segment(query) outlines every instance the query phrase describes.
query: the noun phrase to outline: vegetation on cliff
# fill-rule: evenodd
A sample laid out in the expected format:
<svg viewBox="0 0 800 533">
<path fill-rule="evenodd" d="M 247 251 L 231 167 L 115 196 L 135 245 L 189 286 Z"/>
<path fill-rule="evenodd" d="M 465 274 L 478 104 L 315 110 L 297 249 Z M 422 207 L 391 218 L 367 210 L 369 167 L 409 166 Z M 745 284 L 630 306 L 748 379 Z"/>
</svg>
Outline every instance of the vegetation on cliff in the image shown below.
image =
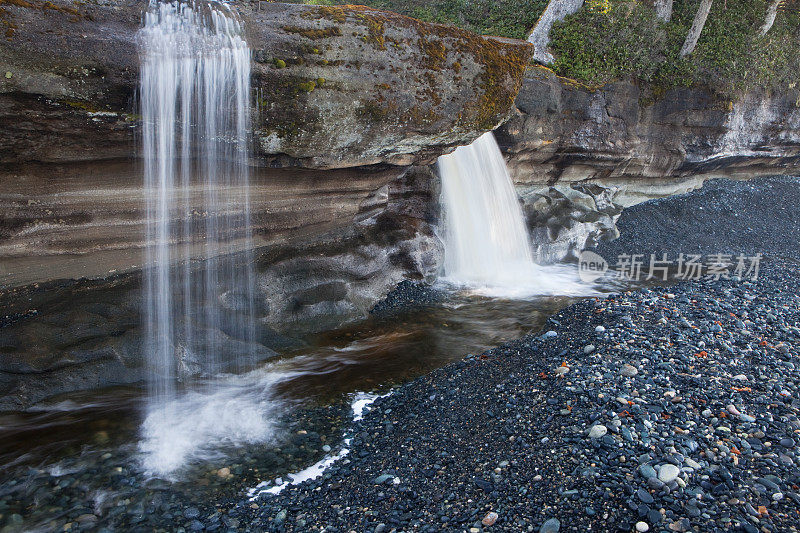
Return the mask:
<svg viewBox="0 0 800 533">
<path fill-rule="evenodd" d="M 695 49 L 683 58 L 680 53 L 701 0 L 675 0 L 671 20 L 666 22 L 657 17 L 655 9 L 643 3 L 620 0 L 609 0 L 603 9 L 596 8 L 596 3 L 590 2 L 579 12 L 554 25 L 551 35 L 551 48 L 556 58 L 553 67 L 558 74 L 571 77 L 590 84 L 599 84 L 626 77 L 652 84 L 656 93 L 677 86 L 705 86 L 729 98 L 741 92 L 758 88 L 774 89 L 793 87 L 800 69 L 800 10 L 795 2 L 783 2 L 772 26 L 765 35 L 760 35 L 771 0 L 719 0 L 714 2 Z"/>
<path fill-rule="evenodd" d="M 454 25 L 480 34 L 525 39 L 547 4 L 547 0 L 360 0 L 352 3 L 359 3 L 371 7 L 395 12 L 428 22 Z M 322 5 L 344 4 L 348 2 L 338 2 L 331 0 L 307 0 L 303 3 Z"/>
<path fill-rule="evenodd" d="M 559 75 L 575 79 L 589 85 L 597 85 L 620 79 L 631 78 L 652 87 L 656 96 L 668 89 L 680 86 L 706 86 L 723 96 L 732 98 L 738 93 L 758 88 L 775 89 L 794 87 L 800 67 L 800 3 L 796 0 L 715 0 L 711 5 L 710 12 L 694 49 L 688 54 L 680 55 L 702 0 L 674 0 L 668 21 L 658 15 L 659 5 L 666 4 L 657 0 L 587 0 L 583 8 L 553 26 L 550 47 L 556 59 L 551 66 Z M 368 6 L 397 12 L 427 21 L 456 25 L 478 33 L 525 39 L 547 5 L 547 0 L 362 0 Z M 762 30 L 771 10 L 776 15 L 765 35 Z M 333 0 L 305 0 L 307 4 L 339 4 Z"/>
</svg>

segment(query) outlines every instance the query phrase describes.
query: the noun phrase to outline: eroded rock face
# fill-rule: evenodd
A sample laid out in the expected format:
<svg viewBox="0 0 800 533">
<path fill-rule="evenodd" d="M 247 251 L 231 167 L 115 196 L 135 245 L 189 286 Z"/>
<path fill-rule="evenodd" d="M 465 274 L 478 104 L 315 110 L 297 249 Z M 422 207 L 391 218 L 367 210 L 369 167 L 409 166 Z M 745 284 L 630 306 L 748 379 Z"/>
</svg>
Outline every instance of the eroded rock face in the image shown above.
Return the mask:
<svg viewBox="0 0 800 533">
<path fill-rule="evenodd" d="M 523 186 L 572 182 L 590 179 L 607 184 L 637 184 L 657 188 L 679 181 L 718 176 L 741 177 L 767 173 L 776 174 L 796 168 L 800 149 L 800 109 L 796 104 L 800 92 L 795 88 L 776 95 L 747 94 L 735 103 L 721 101 L 703 90 L 684 88 L 670 91 L 654 103 L 648 103 L 636 85 L 624 82 L 613 83 L 593 90 L 557 77 L 545 68 L 531 68 L 528 73 L 516 101 L 517 114 L 498 130 L 498 140 L 507 152 L 510 171 L 516 183 Z"/>
<path fill-rule="evenodd" d="M 485 38 L 457 28 L 426 23 L 397 14 L 356 6 L 290 6 L 268 3 L 260 10 L 245 15 L 254 50 L 254 77 L 259 107 L 256 129 L 262 154 L 284 154 L 305 166 L 340 167 L 386 162 L 397 164 L 429 162 L 455 146 L 468 144 L 483 132 L 494 128 L 507 117 L 533 47 L 521 41 Z"/>
<path fill-rule="evenodd" d="M 257 148 L 253 165 L 253 220 L 257 246 L 267 246 L 308 241 L 352 225 L 362 203 L 417 161 L 428 162 L 457 145 L 467 143 L 508 116 L 532 48 L 524 42 L 483 38 L 458 29 L 424 23 L 399 15 L 357 7 L 324 7 L 261 2 L 236 4 L 253 50 L 253 141 Z M 135 113 L 138 76 L 137 32 L 147 3 L 138 1 L 106 2 L 77 5 L 68 0 L 22 0 L 0 5 L 0 22 L 6 38 L 0 42 L 0 163 L 0 288 L 61 278 L 97 277 L 140 269 L 144 234 L 142 176 L 137 144 L 140 117 Z"/>
<path fill-rule="evenodd" d="M 576 260 L 582 250 L 596 246 L 598 243 L 616 238 L 618 234 L 616 223 L 622 211 L 622 207 L 617 203 L 616 196 L 619 191 L 618 187 L 605 187 L 592 183 L 585 184 L 575 183 L 528 188 L 522 197 L 524 214 L 526 218 L 536 262 L 540 264 L 545 264 L 568 260 Z"/>
<path fill-rule="evenodd" d="M 522 41 L 484 38 L 459 29 L 426 23 L 396 14 L 355 6 L 330 7 L 258 2 L 259 7 L 237 3 L 253 54 L 254 131 L 260 155 L 272 165 L 298 165 L 317 168 L 341 168 L 379 163 L 408 164 L 430 160 L 460 144 L 467 144 L 508 117 L 533 47 Z M 137 34 L 146 3 L 129 1 L 77 5 L 68 0 L 27 0 L 3 4 L 0 20 L 7 39 L 0 41 L 0 119 L 12 127 L 0 133 L 0 162 L 12 163 L 134 156 L 137 120 L 135 98 L 138 76 Z M 102 141 L 96 131 L 109 131 L 112 138 Z M 19 118 L 29 114 L 32 122 Z"/>
<path fill-rule="evenodd" d="M 669 92 L 655 102 L 646 102 L 638 86 L 623 81 L 592 89 L 558 77 L 546 68 L 534 67 L 528 71 L 516 101 L 516 114 L 495 132 L 506 157 L 510 172 L 521 197 L 538 260 L 545 262 L 574 257 L 579 251 L 617 235 L 615 224 L 622 208 L 650 199 L 682 193 L 701 187 L 705 180 L 714 177 L 749 178 L 760 175 L 796 173 L 800 165 L 800 109 L 797 105 L 799 93 L 795 88 L 778 95 L 746 94 L 736 103 L 722 102 L 701 89 L 678 89 Z"/>
<path fill-rule="evenodd" d="M 253 50 L 254 145 L 250 193 L 262 326 L 258 352 L 264 358 L 298 342 L 298 336 L 363 317 L 376 301 L 403 279 L 430 279 L 437 271 L 442 247 L 432 228 L 436 218 L 435 179 L 426 165 L 418 166 L 498 125 L 509 113 L 532 47 L 516 41 L 488 40 L 468 33 L 359 7 L 326 8 L 260 2 L 261 8 L 237 3 Z M 140 280 L 144 241 L 144 200 L 137 142 L 140 118 L 136 113 L 138 62 L 136 39 L 145 2 L 102 2 L 78 5 L 66 0 L 22 0 L 0 5 L 0 23 L 7 39 L 0 43 L 0 195 L 0 302 L 7 316 L 0 319 L 0 409 L 23 407 L 54 394 L 141 381 Z M 219 350 L 237 349 L 237 340 L 218 332 Z M 184 357 L 179 365 L 187 375 L 200 371 L 194 361 Z"/>
<path fill-rule="evenodd" d="M 438 209 L 432 188 L 433 179 L 427 167 L 414 167 L 396 174 L 359 204 L 351 218 L 351 223 L 305 239 L 297 239 L 261 248 L 256 262 L 258 343 L 252 351 L 263 361 L 277 352 L 302 345 L 304 334 L 325 330 L 365 317 L 376 301 L 404 279 L 433 279 L 439 267 L 442 246 L 433 231 Z M 144 377 L 144 356 L 142 349 L 140 274 L 135 272 L 92 281 L 57 281 L 0 291 L 0 360 L 0 411 L 23 408 L 50 396 L 87 389 L 140 382 Z M 241 341 L 228 335 L 224 324 L 212 334 L 219 351 L 242 350 Z M 205 371 L 178 346 L 179 368 L 187 376 Z M 237 312 L 236 295 L 217 295 L 232 312 Z M 333 205 L 320 209 L 337 209 Z"/>
</svg>

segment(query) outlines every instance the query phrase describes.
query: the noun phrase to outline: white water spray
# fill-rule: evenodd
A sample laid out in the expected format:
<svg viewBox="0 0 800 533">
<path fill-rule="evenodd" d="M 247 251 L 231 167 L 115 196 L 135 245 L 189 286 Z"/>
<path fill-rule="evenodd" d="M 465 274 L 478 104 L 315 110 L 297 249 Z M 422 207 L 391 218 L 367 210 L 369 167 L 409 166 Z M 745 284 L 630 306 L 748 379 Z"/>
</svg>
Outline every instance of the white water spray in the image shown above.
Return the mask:
<svg viewBox="0 0 800 533">
<path fill-rule="evenodd" d="M 238 371 L 254 359 L 254 283 L 248 190 L 248 135 L 250 115 L 250 53 L 237 17 L 225 4 L 194 2 L 159 2 L 152 0 L 139 35 L 141 70 L 140 93 L 143 125 L 142 146 L 147 207 L 147 242 L 144 287 L 144 313 L 149 392 L 149 407 L 142 449 L 148 452 L 145 462 L 147 469 L 161 474 L 180 466 L 194 448 L 215 439 L 225 441 L 262 439 L 267 426 L 266 411 L 263 405 L 245 406 L 219 389 L 212 377 L 222 371 Z M 170 428 L 183 428 L 181 439 L 164 439 Z M 190 391 L 177 392 L 181 380 Z M 186 444 L 194 436 L 202 442 Z"/>
<path fill-rule="evenodd" d="M 443 239 L 445 244 L 443 281 L 456 286 L 468 288 L 480 294 L 502 297 L 523 297 L 558 294 L 564 295 L 585 294 L 590 290 L 581 284 L 574 269 L 561 265 L 543 267 L 535 264 L 522 210 L 503 157 L 492 133 L 488 131 L 470 145 L 457 148 L 453 153 L 439 157 L 438 167 L 442 185 L 441 200 L 443 215 Z"/>
</svg>

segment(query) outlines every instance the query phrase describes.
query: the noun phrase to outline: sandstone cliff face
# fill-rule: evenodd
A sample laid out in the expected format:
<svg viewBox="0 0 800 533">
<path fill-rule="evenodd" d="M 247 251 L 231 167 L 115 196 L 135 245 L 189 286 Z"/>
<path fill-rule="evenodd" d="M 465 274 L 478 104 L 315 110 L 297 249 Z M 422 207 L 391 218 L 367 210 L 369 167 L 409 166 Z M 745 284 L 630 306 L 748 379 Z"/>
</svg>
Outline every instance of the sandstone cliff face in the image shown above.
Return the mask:
<svg viewBox="0 0 800 533">
<path fill-rule="evenodd" d="M 302 335 L 365 316 L 377 300 L 403 279 L 433 279 L 442 248 L 432 229 L 436 218 L 435 179 L 426 166 L 409 166 L 415 162 L 426 162 L 496 126 L 510 112 L 530 49 L 525 43 L 495 41 L 394 15 L 360 8 L 327 9 L 262 2 L 261 10 L 238 4 L 254 53 L 254 146 L 250 199 L 256 254 L 261 336 L 257 352 L 264 357 L 302 341 Z M 136 36 L 145 4 L 137 1 L 75 5 L 64 0 L 51 3 L 22 0 L 0 4 L 0 19 L 7 40 L 0 42 L 0 187 L 0 300 L 5 314 L 0 320 L 0 409 L 23 407 L 55 393 L 141 381 L 140 278 L 144 241 L 144 200 L 137 144 L 140 117 L 136 113 L 137 58 Z M 221 335 L 219 351 L 234 350 L 237 341 Z"/>
<path fill-rule="evenodd" d="M 754 176 L 798 172 L 800 165 L 800 112 L 797 88 L 777 95 L 747 94 L 734 103 L 721 101 L 702 89 L 676 89 L 654 102 L 648 102 L 636 84 L 621 82 L 592 89 L 558 77 L 544 67 L 529 68 L 515 104 L 517 112 L 495 132 L 524 205 L 539 260 L 549 261 L 576 256 L 582 249 L 617 235 L 615 224 L 622 208 L 650 198 L 685 192 L 701 186 L 704 180 L 713 177 L 749 178 Z"/>
<path fill-rule="evenodd" d="M 261 2 L 236 4 L 253 50 L 253 207 L 256 244 L 267 246 L 311 240 L 352 226 L 361 206 L 415 162 L 426 162 L 498 125 L 510 112 L 532 47 L 524 42 L 486 39 L 467 32 L 361 7 L 323 7 Z M 0 42 L 0 133 L 0 288 L 62 278 L 98 277 L 142 267 L 143 199 L 137 144 L 140 117 L 135 113 L 138 64 L 136 36 L 146 4 L 140 1 L 106 2 L 76 5 L 69 1 L 20 0 L 1 4 L 0 19 L 6 39 Z"/>
<path fill-rule="evenodd" d="M 469 32 L 357 6 L 328 7 L 258 2 L 259 9 L 247 3 L 236 4 L 253 51 L 254 132 L 260 152 L 264 159 L 318 168 L 359 166 L 378 163 L 408 164 L 432 159 L 457 145 L 468 143 L 485 131 L 496 127 L 509 113 L 533 47 L 522 41 L 482 38 Z M 6 29 L 6 39 L 0 42 L 0 118 L 12 126 L 0 135 L 1 163 L 98 159 L 131 153 L 137 121 L 135 100 L 138 75 L 137 34 L 146 2 L 128 1 L 76 5 L 70 1 L 22 0 L 3 4 L 0 21 Z M 104 143 L 96 143 L 98 130 L 112 133 Z M 19 120 L 20 114 L 30 116 L 31 122 Z M 42 129 L 51 135 L 29 135 Z"/>
<path fill-rule="evenodd" d="M 254 75 L 259 109 L 255 126 L 262 154 L 283 154 L 308 167 L 345 167 L 383 162 L 398 164 L 430 162 L 449 148 L 470 143 L 482 132 L 493 129 L 508 116 L 533 47 L 523 42 L 481 37 L 461 29 L 425 23 L 397 14 L 356 6 L 294 6 L 266 3 L 261 10 L 246 14 L 254 48 Z"/>
<path fill-rule="evenodd" d="M 735 103 L 721 101 L 702 89 L 678 89 L 670 91 L 654 103 L 646 102 L 638 87 L 632 83 L 620 82 L 593 89 L 557 77 L 546 68 L 529 69 L 516 101 L 517 112 L 498 132 L 498 139 L 505 148 L 513 179 L 520 185 L 567 183 L 590 179 L 606 183 L 689 179 L 697 176 L 748 175 L 757 173 L 790 171 L 800 151 L 800 108 L 797 104 L 800 93 L 796 88 L 779 95 L 746 94 Z"/>
<path fill-rule="evenodd" d="M 256 263 L 258 341 L 252 351 L 263 360 L 286 348 L 302 346 L 305 334 L 329 329 L 366 316 L 376 301 L 404 279 L 434 280 L 443 250 L 432 229 L 438 209 L 429 169 L 413 167 L 405 170 L 397 169 L 379 179 L 387 182 L 351 213 L 352 225 L 307 234 L 301 239 L 296 233 L 260 250 Z M 19 409 L 53 395 L 94 388 L 141 382 L 144 377 L 140 274 L 136 271 L 95 280 L 56 281 L 0 290 L 0 410 Z M 241 341 L 224 334 L 224 325 L 215 348 L 221 354 L 242 349 Z M 180 365 L 191 374 L 193 363 L 180 354 Z M 236 302 L 221 297 L 223 304 L 235 309 Z M 278 200 L 293 205 L 298 198 Z M 337 207 L 320 205 L 325 210 Z"/>
</svg>

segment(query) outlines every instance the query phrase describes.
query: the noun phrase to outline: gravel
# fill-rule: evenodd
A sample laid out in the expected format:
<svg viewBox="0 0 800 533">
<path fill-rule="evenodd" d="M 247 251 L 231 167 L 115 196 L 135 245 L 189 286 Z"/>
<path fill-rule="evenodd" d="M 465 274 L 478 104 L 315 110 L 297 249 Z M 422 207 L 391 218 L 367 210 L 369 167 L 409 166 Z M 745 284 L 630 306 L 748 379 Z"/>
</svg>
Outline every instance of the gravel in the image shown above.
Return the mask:
<svg viewBox="0 0 800 533">
<path fill-rule="evenodd" d="M 395 389 L 392 395 L 378 400 L 364 419 L 356 423 L 350 454 L 317 479 L 237 506 L 229 512 L 254 531 L 373 531 L 383 524 L 386 531 L 455 531 L 690 531 L 785 531 L 797 526 L 796 507 L 800 502 L 799 398 L 800 390 L 800 301 L 796 262 L 785 258 L 765 261 L 758 281 L 700 280 L 584 301 L 555 315 L 556 335 L 532 335 L 451 365 Z M 374 485 L 380 475 L 400 482 Z M 621 372 L 625 365 L 635 365 L 637 372 Z M 495 518 L 492 526 L 482 524 L 487 515 Z M 570 372 L 558 375 L 565 362 Z"/>
</svg>

